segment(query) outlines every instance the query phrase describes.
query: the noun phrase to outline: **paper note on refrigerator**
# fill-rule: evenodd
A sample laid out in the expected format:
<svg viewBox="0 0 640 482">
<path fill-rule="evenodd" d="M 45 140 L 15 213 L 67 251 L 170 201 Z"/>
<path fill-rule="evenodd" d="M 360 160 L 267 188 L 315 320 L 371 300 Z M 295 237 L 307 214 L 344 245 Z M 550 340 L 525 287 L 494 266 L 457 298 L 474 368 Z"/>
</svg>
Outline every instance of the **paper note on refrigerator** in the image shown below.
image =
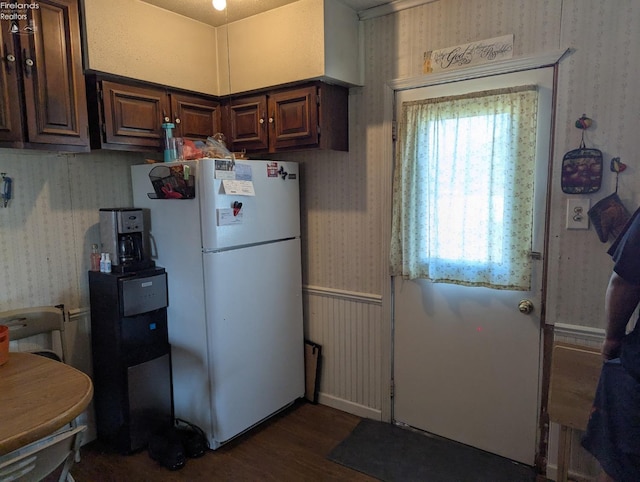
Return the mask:
<svg viewBox="0 0 640 482">
<path fill-rule="evenodd" d="M 236 179 L 241 180 L 245 180 L 252 181 L 252 170 L 251 166 L 246 164 L 240 163 L 236 163 L 235 167 Z"/>
<path fill-rule="evenodd" d="M 243 214 L 241 211 L 236 214 L 235 215 L 233 209 L 227 208 L 220 208 L 216 210 L 217 218 L 217 225 L 220 226 L 238 225 L 243 223 Z"/>
<path fill-rule="evenodd" d="M 242 180 L 230 180 L 224 179 L 222 183 L 224 194 L 232 195 L 255 196 L 254 186 L 252 181 Z"/>
</svg>

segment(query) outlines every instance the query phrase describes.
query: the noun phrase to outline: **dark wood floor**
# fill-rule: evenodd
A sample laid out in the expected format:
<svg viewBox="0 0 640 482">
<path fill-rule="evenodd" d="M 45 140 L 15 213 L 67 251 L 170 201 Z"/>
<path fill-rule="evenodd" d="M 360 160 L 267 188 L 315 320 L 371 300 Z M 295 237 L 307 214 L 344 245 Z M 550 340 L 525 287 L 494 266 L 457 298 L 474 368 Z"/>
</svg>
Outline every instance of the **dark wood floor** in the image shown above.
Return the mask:
<svg viewBox="0 0 640 482">
<path fill-rule="evenodd" d="M 378 480 L 332 462 L 326 458 L 327 454 L 348 435 L 359 422 L 361 418 L 325 406 L 300 402 L 238 438 L 215 451 L 211 451 L 200 458 L 187 460 L 186 466 L 177 471 L 169 471 L 151 459 L 146 451 L 126 456 L 111 453 L 101 448 L 99 442 L 92 442 L 81 449 L 81 462 L 74 465 L 71 472 L 77 482 L 168 481 L 342 481 L 370 482 Z"/>
</svg>

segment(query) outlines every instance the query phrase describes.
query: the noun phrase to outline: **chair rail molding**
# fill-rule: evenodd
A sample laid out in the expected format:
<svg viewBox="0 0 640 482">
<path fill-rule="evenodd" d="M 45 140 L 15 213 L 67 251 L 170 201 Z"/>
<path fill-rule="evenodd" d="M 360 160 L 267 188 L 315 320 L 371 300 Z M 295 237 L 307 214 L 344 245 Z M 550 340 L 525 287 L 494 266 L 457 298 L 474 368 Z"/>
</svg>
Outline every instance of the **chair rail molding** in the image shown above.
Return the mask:
<svg viewBox="0 0 640 482">
<path fill-rule="evenodd" d="M 303 291 L 309 294 L 321 296 L 326 296 L 364 303 L 381 304 L 382 302 L 382 296 L 377 294 L 356 292 L 338 289 L 317 286 L 309 285 L 303 286 Z"/>
</svg>

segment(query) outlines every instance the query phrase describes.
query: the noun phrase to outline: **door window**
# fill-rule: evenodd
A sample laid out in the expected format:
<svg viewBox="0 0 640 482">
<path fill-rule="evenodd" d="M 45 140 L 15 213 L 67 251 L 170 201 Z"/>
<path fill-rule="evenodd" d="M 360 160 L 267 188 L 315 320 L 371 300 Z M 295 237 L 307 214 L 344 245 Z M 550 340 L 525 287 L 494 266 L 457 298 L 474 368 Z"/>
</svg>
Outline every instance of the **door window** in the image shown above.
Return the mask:
<svg viewBox="0 0 640 482">
<path fill-rule="evenodd" d="M 424 278 L 431 281 L 514 290 L 529 290 L 531 282 L 530 254 L 532 245 L 533 208 L 537 114 L 537 86 L 521 86 L 448 97 L 443 97 L 404 102 L 399 124 L 393 199 L 393 228 L 391 252 L 392 273 L 409 279 Z"/>
</svg>

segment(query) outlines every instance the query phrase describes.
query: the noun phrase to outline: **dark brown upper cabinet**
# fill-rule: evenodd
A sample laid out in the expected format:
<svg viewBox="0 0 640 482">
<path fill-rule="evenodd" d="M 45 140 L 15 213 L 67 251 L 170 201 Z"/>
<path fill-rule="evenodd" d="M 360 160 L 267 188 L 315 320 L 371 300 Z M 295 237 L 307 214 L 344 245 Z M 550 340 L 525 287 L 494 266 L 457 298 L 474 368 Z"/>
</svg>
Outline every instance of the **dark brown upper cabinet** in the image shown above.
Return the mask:
<svg viewBox="0 0 640 482">
<path fill-rule="evenodd" d="M 238 151 L 245 149 L 250 152 L 253 151 L 267 151 L 269 147 L 269 141 L 267 124 L 267 95 L 262 95 L 243 97 L 232 100 L 230 106 L 230 125 L 229 140 L 234 149 Z"/>
<path fill-rule="evenodd" d="M 147 150 L 151 151 L 160 149 L 163 137 L 162 124 L 169 111 L 169 106 L 167 96 L 164 90 L 147 87 L 141 87 L 108 81 L 100 81 L 96 84 L 99 100 L 95 107 L 99 108 L 100 117 L 92 121 L 92 148 L 100 148 L 130 150 Z"/>
<path fill-rule="evenodd" d="M 266 152 L 271 153 L 293 150 L 316 148 L 348 151 L 348 89 L 340 86 L 317 82 L 308 84 L 238 97 L 231 100 L 229 111 L 229 142 L 234 151 L 245 150 L 252 153 Z"/>
<path fill-rule="evenodd" d="M 43 148 L 55 150 L 85 151 L 89 149 L 88 123 L 85 88 L 82 66 L 78 5 L 77 0 L 39 0 L 37 9 L 24 10 L 25 17 L 13 22 L 4 22 L 1 34 L 2 66 L 0 76 L 0 146 L 7 147 Z"/>
<path fill-rule="evenodd" d="M 194 140 L 203 140 L 221 130 L 221 115 L 219 102 L 214 98 L 183 93 L 148 84 L 106 80 L 90 74 L 87 81 L 92 122 L 91 143 L 93 148 L 124 150 L 155 151 L 161 149 L 164 133 L 161 125 L 166 122 L 174 123 L 173 136 Z"/>
<path fill-rule="evenodd" d="M 171 121 L 176 127 L 174 133 L 175 136 L 193 140 L 206 140 L 206 138 L 222 130 L 221 115 L 221 108 L 220 104 L 217 100 L 185 94 L 174 93 L 170 93 L 171 109 L 172 116 Z"/>
</svg>

